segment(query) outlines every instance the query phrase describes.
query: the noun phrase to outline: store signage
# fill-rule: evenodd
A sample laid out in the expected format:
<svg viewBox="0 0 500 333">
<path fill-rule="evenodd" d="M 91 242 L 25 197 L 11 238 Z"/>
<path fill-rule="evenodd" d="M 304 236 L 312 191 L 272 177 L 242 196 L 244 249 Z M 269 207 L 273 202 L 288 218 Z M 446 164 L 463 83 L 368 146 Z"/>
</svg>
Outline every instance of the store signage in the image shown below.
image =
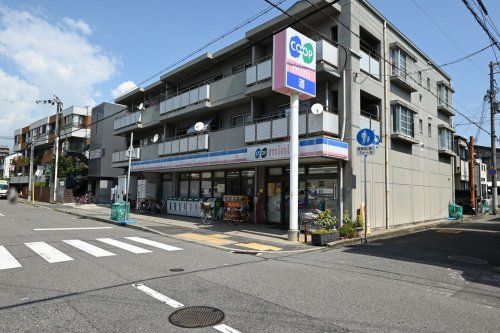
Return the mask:
<svg viewBox="0 0 500 333">
<path fill-rule="evenodd" d="M 289 142 L 283 142 L 281 143 L 277 143 L 265 145 L 258 146 L 248 147 L 247 154 L 247 159 L 250 161 L 262 161 L 280 159 L 284 159 L 289 157 Z"/>
<path fill-rule="evenodd" d="M 273 40 L 273 59 L 272 63 L 273 69 L 272 82 L 273 90 L 289 96 L 294 92 L 300 93 L 299 97 L 302 101 L 316 96 L 316 42 L 302 34 L 291 28 L 288 28 L 274 35 Z"/>
</svg>

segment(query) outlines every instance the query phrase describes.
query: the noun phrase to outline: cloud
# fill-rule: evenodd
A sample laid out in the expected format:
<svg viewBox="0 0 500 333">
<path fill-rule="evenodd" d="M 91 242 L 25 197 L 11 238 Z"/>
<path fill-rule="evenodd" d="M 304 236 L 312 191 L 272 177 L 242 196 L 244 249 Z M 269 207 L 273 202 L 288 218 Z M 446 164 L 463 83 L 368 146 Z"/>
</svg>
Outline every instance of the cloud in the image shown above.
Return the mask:
<svg viewBox="0 0 500 333">
<path fill-rule="evenodd" d="M 132 81 L 126 81 L 122 83 L 116 88 L 111 91 L 113 98 L 115 98 L 115 99 L 129 92 L 138 86 Z"/>
<path fill-rule="evenodd" d="M 69 28 L 76 31 L 79 31 L 85 35 L 90 35 L 92 34 L 92 30 L 88 24 L 82 20 L 75 20 L 71 18 L 67 17 L 63 17 L 61 21 Z"/>
<path fill-rule="evenodd" d="M 11 92 L 11 98 L 33 98 L 46 99 L 56 95 L 62 99 L 65 107 L 73 105 L 95 105 L 95 98 L 99 98 L 98 85 L 112 78 L 118 71 L 119 62 L 115 57 L 89 41 L 92 31 L 87 23 L 82 20 L 76 20 L 69 18 L 64 18 L 59 22 L 49 22 L 39 14 L 22 10 L 13 9 L 0 4 L 0 55 L 8 66 L 4 69 L 0 68 L 2 84 L 0 88 L 0 98 L 6 98 L 5 85 L 12 83 L 16 87 L 28 88 L 28 92 L 21 92 L 22 89 Z M 36 120 L 53 112 L 53 110 L 44 110 L 35 105 L 14 103 L 7 106 L 3 102 L 0 106 L 2 119 L 16 119 L 18 114 L 26 115 L 30 110 L 32 118 Z M 27 125 L 26 121 L 13 127 L 6 127 L 3 120 L 0 135 L 13 135 L 13 129 Z M 4 72 L 8 67 L 9 75 Z"/>
</svg>

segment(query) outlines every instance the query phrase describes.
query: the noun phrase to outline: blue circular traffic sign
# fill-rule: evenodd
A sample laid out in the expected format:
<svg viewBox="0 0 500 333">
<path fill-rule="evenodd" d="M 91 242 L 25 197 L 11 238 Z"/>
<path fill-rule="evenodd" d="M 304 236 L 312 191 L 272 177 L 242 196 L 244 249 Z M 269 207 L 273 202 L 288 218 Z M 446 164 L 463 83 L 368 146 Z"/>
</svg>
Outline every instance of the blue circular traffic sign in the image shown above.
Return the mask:
<svg viewBox="0 0 500 333">
<path fill-rule="evenodd" d="M 359 130 L 356 137 L 359 144 L 363 146 L 368 146 L 375 142 L 375 134 L 372 130 L 367 128 L 362 128 L 364 129 Z"/>
</svg>

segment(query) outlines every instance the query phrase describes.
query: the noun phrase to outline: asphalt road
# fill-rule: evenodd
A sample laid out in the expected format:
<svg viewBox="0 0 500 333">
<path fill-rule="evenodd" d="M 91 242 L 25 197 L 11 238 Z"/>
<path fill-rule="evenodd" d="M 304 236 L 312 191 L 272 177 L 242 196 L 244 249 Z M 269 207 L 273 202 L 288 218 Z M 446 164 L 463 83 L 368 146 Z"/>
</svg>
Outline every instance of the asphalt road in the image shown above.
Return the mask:
<svg viewBox="0 0 500 333">
<path fill-rule="evenodd" d="M 500 222 L 480 222 L 452 226 L 459 229 L 430 230 L 416 234 L 347 248 L 322 250 L 310 253 L 250 255 L 230 253 L 215 248 L 94 221 L 23 204 L 12 205 L 0 200 L 0 332 L 242 332 L 342 332 L 346 331 L 387 332 L 500 332 Z M 221 310 L 226 315 L 220 324 L 196 329 L 182 328 L 169 323 L 169 317 L 173 312 L 191 306 L 210 306 Z"/>
</svg>

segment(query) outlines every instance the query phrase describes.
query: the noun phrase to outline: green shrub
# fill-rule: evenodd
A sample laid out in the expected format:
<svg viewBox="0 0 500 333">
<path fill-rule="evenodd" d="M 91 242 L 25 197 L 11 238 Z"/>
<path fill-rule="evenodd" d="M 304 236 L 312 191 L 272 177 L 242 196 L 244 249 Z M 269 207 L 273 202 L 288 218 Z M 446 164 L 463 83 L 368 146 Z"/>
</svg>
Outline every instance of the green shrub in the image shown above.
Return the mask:
<svg viewBox="0 0 500 333">
<path fill-rule="evenodd" d="M 354 222 L 354 227 L 357 228 L 363 228 L 364 226 L 364 218 L 361 214 L 357 216 L 355 221 Z"/>
<path fill-rule="evenodd" d="M 46 187 L 47 185 L 45 181 L 41 182 L 43 181 L 38 181 L 40 182 L 34 182 L 34 186 L 37 187 Z"/>
<path fill-rule="evenodd" d="M 335 227 L 336 223 L 336 219 L 332 218 L 330 209 L 327 209 L 323 212 L 319 213 L 318 219 L 317 222 L 318 228 L 321 230 L 331 230 Z"/>
<path fill-rule="evenodd" d="M 351 222 L 347 223 L 344 223 L 339 229 L 339 231 L 340 237 L 349 238 L 354 238 L 358 236 L 358 233 L 353 223 Z"/>
</svg>

